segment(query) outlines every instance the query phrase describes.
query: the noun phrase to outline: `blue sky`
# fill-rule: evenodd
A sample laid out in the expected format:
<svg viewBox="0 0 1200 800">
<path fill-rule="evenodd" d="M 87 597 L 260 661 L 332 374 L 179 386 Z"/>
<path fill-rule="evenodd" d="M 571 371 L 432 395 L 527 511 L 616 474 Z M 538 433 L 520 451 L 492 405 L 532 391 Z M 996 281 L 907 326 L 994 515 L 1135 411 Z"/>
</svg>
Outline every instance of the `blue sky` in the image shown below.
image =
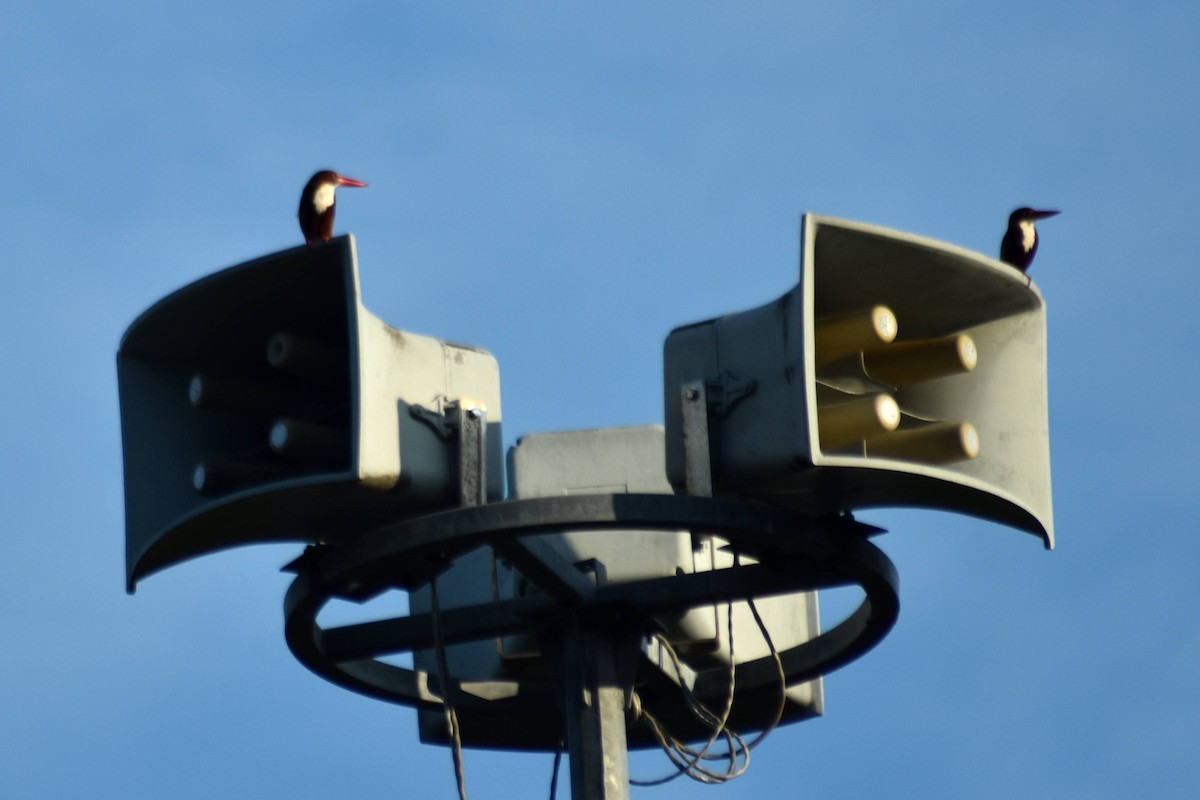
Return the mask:
<svg viewBox="0 0 1200 800">
<path fill-rule="evenodd" d="M 11 1 L 0 16 L 0 147 L 7 177 L 0 210 L 9 227 L 2 308 L 1 529 L 0 794 L 14 798 L 453 797 L 449 753 L 417 744 L 414 713 L 344 692 L 304 670 L 283 644 L 281 605 L 294 546 L 244 548 L 196 560 L 145 580 L 134 598 L 124 595 L 122 480 L 114 355 L 122 332 L 145 306 L 208 272 L 299 243 L 294 203 L 307 176 L 326 165 L 370 182 L 370 189 L 342 192 L 337 229 L 357 234 L 365 305 L 396 327 L 487 347 L 501 363 L 506 435 L 661 421 L 661 342 L 671 327 L 771 301 L 796 283 L 800 214 L 813 211 L 915 232 L 994 254 L 1009 210 L 1021 204 L 1064 209 L 1041 227 L 1044 243 L 1031 273 L 1048 301 L 1052 462 L 1058 550 L 1047 554 L 1034 537 L 955 515 L 878 509 L 860 517 L 892 531 L 879 541 L 901 572 L 901 620 L 877 650 L 826 679 L 826 717 L 779 730 L 756 752 L 748 775 L 720 789 L 680 781 L 635 797 L 930 797 L 1194 797 L 1200 789 L 1200 638 L 1194 570 L 1200 559 L 1195 426 L 1185 425 L 1196 403 L 1196 209 L 1200 209 L 1199 10 L 1185 2 L 950 3 L 465 3 L 53 4 Z M 468 793 L 477 799 L 543 796 L 551 758 L 467 751 Z M 662 774 L 665 758 L 643 753 L 631 769 L 642 778 Z"/>
</svg>

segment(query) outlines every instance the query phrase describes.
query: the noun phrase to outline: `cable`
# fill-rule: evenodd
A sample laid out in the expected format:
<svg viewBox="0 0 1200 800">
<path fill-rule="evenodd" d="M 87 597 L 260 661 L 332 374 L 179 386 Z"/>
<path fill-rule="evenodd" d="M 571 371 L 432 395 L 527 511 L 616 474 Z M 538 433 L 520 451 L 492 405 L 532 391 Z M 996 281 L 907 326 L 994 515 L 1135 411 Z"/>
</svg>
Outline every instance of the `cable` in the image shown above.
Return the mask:
<svg viewBox="0 0 1200 800">
<path fill-rule="evenodd" d="M 443 709 L 452 743 L 452 757 L 455 770 L 458 792 L 460 800 L 466 800 L 465 774 L 463 765 L 461 735 L 457 716 L 453 702 L 440 619 L 440 606 L 436 575 L 430 582 L 433 631 L 438 677 L 441 689 Z"/>
<path fill-rule="evenodd" d="M 758 610 L 753 598 L 747 598 L 748 606 L 775 663 L 779 678 L 779 690 L 778 694 L 779 702 L 774 716 L 770 723 L 747 745 L 748 749 L 753 749 L 765 739 L 778 725 L 781 720 L 786 709 L 787 678 L 780 655 Z"/>
<path fill-rule="evenodd" d="M 641 707 L 640 700 L 635 695 L 637 713 L 646 723 L 677 771 L 663 778 L 648 780 L 632 779 L 630 784 L 642 786 L 660 785 L 685 774 L 692 779 L 705 783 L 723 783 L 744 773 L 749 763 L 749 752 L 740 736 L 726 727 L 734 699 L 736 671 L 733 636 L 733 604 L 727 604 L 727 624 L 730 653 L 728 691 L 723 711 L 720 715 L 715 714 L 686 686 L 679 657 L 670 642 L 661 634 L 654 635 L 670 658 L 676 672 L 676 677 L 690 711 L 712 734 L 701 750 L 696 750 L 669 733 L 648 710 Z M 728 760 L 730 766 L 722 773 L 702 766 L 701 761 Z M 716 740 L 723 737 L 727 740 L 726 754 L 709 754 Z"/>
<path fill-rule="evenodd" d="M 775 663 L 779 680 L 778 704 L 773 718 L 746 747 L 752 749 L 762 742 L 778 725 L 781 720 L 786 709 L 787 676 L 780 656 L 767 627 L 758 609 L 753 597 L 749 597 L 746 602 L 764 640 Z M 734 552 L 734 567 L 740 566 L 740 555 Z"/>
<path fill-rule="evenodd" d="M 561 741 L 555 752 L 553 763 L 552 774 L 550 784 L 550 789 L 549 800 L 556 800 L 557 785 L 560 768 L 563 752 L 563 747 Z"/>
<path fill-rule="evenodd" d="M 676 673 L 676 678 L 689 708 L 701 723 L 712 730 L 713 734 L 703 748 L 697 751 L 669 733 L 649 711 L 641 707 L 640 699 L 635 692 L 633 697 L 635 717 L 644 721 L 668 757 L 676 767 L 676 772 L 662 778 L 649 780 L 630 779 L 631 785 L 646 786 L 660 785 L 684 775 L 703 783 L 723 783 L 744 774 L 749 767 L 750 751 L 763 741 L 778 726 L 786 709 L 787 678 L 779 653 L 753 598 L 746 598 L 748 607 L 776 665 L 779 678 L 778 704 L 772 720 L 748 743 L 736 732 L 726 728 L 734 697 L 736 662 L 734 647 L 733 603 L 727 604 L 727 619 L 729 642 L 729 693 L 723 715 L 717 716 L 699 700 L 683 679 L 681 661 L 673 646 L 660 632 L 653 635 L 670 658 Z M 700 761 L 728 760 L 729 766 L 723 773 L 701 766 Z M 724 737 L 727 743 L 727 752 L 713 755 L 708 751 L 719 737 Z M 735 552 L 734 567 L 739 566 L 740 560 Z"/>
</svg>

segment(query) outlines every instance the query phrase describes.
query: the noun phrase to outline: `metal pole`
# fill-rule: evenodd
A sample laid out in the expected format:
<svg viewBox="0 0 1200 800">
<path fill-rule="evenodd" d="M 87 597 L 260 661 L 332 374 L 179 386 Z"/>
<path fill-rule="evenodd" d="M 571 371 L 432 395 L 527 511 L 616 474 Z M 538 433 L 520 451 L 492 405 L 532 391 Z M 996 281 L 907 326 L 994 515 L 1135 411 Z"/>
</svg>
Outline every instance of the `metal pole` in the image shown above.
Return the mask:
<svg viewBox="0 0 1200 800">
<path fill-rule="evenodd" d="M 562 687 L 573 800 L 628 800 L 629 788 L 626 716 L 633 677 L 630 660 L 639 657 L 639 638 L 614 626 L 597 625 L 574 614 L 562 637 Z M 707 393 L 701 381 L 681 387 L 689 495 L 711 496 L 711 478 L 709 457 Z"/>
<path fill-rule="evenodd" d="M 587 625 L 574 615 L 564 630 L 561 642 L 563 703 L 573 800 L 628 800 L 629 794 L 626 712 L 628 691 L 622 680 L 628 648 L 637 647 L 638 639 L 608 626 Z"/>
</svg>

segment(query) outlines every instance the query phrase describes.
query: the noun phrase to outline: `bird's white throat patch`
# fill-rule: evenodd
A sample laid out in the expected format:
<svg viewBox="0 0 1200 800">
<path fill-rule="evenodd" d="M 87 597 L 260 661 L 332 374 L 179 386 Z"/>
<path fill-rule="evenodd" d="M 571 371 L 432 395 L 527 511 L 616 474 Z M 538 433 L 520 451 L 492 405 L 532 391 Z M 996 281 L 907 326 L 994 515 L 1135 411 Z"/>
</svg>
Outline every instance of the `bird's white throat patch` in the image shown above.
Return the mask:
<svg viewBox="0 0 1200 800">
<path fill-rule="evenodd" d="M 335 193 L 336 185 L 331 183 L 320 184 L 315 193 L 313 199 L 313 204 L 314 208 L 318 214 L 323 213 L 335 203 Z"/>
<path fill-rule="evenodd" d="M 1022 247 L 1024 252 L 1028 253 L 1034 246 L 1036 242 L 1036 234 L 1034 222 L 1031 220 L 1023 220 L 1019 223 L 1022 234 Z"/>
</svg>

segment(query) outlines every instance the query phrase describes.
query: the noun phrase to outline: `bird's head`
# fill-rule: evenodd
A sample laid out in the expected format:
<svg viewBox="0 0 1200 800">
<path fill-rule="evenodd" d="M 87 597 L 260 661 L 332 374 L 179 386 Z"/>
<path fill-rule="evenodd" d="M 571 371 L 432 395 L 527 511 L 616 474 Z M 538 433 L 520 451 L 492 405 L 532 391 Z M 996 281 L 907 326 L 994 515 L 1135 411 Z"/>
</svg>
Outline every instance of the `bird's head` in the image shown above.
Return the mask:
<svg viewBox="0 0 1200 800">
<path fill-rule="evenodd" d="M 1057 210 L 1038 210 L 1028 207 L 1021 207 L 1013 211 L 1009 219 L 1009 225 L 1014 227 L 1024 222 L 1032 222 L 1054 216 L 1061 212 Z"/>
<path fill-rule="evenodd" d="M 338 186 L 367 187 L 365 182 L 357 179 L 342 175 L 332 170 L 321 170 L 314 174 L 306 186 L 304 196 L 309 199 L 318 213 L 322 213 L 334 204 L 334 194 Z"/>
</svg>

